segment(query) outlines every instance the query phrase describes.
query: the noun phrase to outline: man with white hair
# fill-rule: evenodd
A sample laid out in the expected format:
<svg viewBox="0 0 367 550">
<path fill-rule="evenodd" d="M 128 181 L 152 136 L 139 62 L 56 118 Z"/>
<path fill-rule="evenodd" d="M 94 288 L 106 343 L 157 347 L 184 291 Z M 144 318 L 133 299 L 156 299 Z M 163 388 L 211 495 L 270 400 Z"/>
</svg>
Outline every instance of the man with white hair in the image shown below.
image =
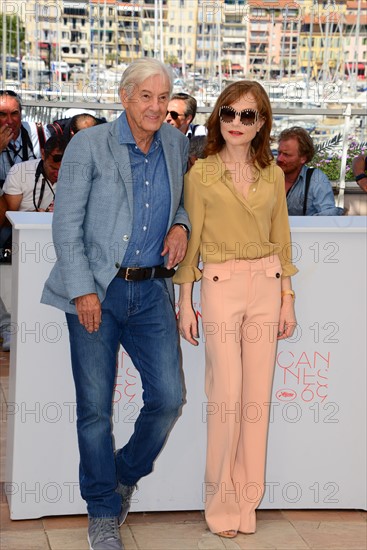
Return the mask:
<svg viewBox="0 0 367 550">
<path fill-rule="evenodd" d="M 183 176 L 187 166 L 189 140 L 164 122 L 172 86 L 171 74 L 164 64 L 154 58 L 136 60 L 124 71 L 120 85 L 120 99 L 125 110 L 116 121 L 87 129 L 73 137 L 65 153 L 59 175 L 53 222 L 53 238 L 58 259 L 45 285 L 41 302 L 65 310 L 70 337 L 71 358 L 77 401 L 77 426 L 80 456 L 80 485 L 82 497 L 86 500 L 89 519 L 88 538 L 91 550 L 119 550 L 123 548 L 118 527 L 126 518 L 133 492 L 139 479 L 152 471 L 153 465 L 178 415 L 183 402 L 179 354 L 179 342 L 174 306 L 172 277 L 176 266 L 186 253 L 189 222 L 182 201 Z M 144 405 L 135 423 L 133 435 L 123 448 L 114 451 L 111 422 L 117 351 L 121 342 L 141 376 Z"/>
</svg>

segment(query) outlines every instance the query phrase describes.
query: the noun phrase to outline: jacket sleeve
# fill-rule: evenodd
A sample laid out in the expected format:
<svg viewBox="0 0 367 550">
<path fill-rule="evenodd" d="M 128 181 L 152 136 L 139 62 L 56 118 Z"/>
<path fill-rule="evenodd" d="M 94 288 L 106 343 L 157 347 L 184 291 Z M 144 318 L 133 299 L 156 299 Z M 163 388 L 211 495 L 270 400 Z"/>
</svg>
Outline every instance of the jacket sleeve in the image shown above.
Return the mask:
<svg viewBox="0 0 367 550">
<path fill-rule="evenodd" d="M 95 167 L 88 136 L 81 132 L 73 138 L 72 143 L 66 148 L 59 174 L 55 200 L 52 229 L 53 239 L 62 279 L 66 289 L 66 293 L 70 301 L 79 296 L 97 292 L 94 277 L 89 265 L 89 261 L 85 253 L 84 232 L 84 223 L 87 205 L 93 179 L 93 171 Z"/>
<path fill-rule="evenodd" d="M 191 226 L 189 218 L 184 206 L 183 180 L 183 176 L 187 169 L 188 162 L 189 140 L 185 138 L 182 143 L 181 156 L 181 170 L 180 174 L 182 174 L 181 189 L 181 195 L 179 205 L 171 225 L 172 226 L 176 224 L 182 224 L 186 225 L 191 232 Z"/>
</svg>

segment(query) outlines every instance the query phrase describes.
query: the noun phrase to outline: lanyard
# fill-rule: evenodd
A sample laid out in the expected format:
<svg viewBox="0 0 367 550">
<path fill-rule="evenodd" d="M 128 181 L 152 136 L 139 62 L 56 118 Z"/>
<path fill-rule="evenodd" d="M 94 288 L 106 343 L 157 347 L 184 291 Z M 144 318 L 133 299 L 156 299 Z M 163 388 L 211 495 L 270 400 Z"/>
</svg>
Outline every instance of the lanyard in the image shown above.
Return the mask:
<svg viewBox="0 0 367 550">
<path fill-rule="evenodd" d="M 46 184 L 47 184 L 53 196 L 53 200 L 55 197 L 55 193 L 51 184 L 46 177 L 44 173 L 43 164 L 43 160 L 40 160 L 35 175 L 35 181 L 33 191 L 33 203 L 36 211 L 39 211 L 40 206 L 42 202 L 45 190 Z M 36 192 L 37 186 L 42 173 L 42 180 L 39 198 L 36 205 Z"/>
<path fill-rule="evenodd" d="M 8 161 L 11 167 L 14 166 L 16 157 L 20 156 L 19 157 L 23 162 L 29 160 L 29 156 L 28 149 L 29 149 L 32 156 L 36 158 L 31 140 L 26 128 L 22 124 L 21 129 L 21 139 L 22 143 L 18 150 L 10 143 L 5 151 L 7 155 Z M 10 150 L 13 154 L 12 158 L 10 154 Z M 22 155 L 19 154 L 22 149 Z"/>
</svg>

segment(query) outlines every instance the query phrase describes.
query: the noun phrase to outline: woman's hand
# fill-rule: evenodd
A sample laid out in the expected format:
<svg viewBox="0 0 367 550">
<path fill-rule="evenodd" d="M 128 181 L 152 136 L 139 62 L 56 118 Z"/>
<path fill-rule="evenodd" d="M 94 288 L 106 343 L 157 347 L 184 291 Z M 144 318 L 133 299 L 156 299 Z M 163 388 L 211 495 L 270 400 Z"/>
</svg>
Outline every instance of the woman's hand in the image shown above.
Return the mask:
<svg viewBox="0 0 367 550">
<path fill-rule="evenodd" d="M 196 315 L 191 304 L 179 304 L 179 308 L 178 325 L 180 335 L 192 345 L 197 346 L 199 342 L 194 339 L 199 337 L 198 332 L 198 323 Z"/>
<path fill-rule="evenodd" d="M 297 322 L 295 315 L 294 306 L 294 298 L 290 295 L 285 295 L 282 299 L 280 314 L 278 333 L 278 340 L 289 338 L 293 335 Z"/>
</svg>

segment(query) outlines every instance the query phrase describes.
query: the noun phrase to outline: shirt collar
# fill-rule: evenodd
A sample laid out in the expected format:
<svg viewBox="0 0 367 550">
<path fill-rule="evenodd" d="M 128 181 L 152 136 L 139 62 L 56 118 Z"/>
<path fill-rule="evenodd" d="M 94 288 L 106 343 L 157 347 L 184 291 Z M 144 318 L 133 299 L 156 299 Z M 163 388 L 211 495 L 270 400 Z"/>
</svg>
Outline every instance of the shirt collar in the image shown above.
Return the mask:
<svg viewBox="0 0 367 550">
<path fill-rule="evenodd" d="M 292 188 L 293 190 L 293 186 L 294 188 L 297 182 L 302 181 L 305 179 L 308 166 L 305 165 L 307 164 L 304 164 L 301 169 L 300 173 L 298 175 L 296 180 L 292 186 L 289 190 L 288 192 L 289 194 Z"/>
<path fill-rule="evenodd" d="M 306 164 L 305 163 L 302 167 L 302 168 L 297 179 L 297 180 L 304 179 L 308 168 Z"/>
<path fill-rule="evenodd" d="M 18 137 L 17 136 L 16 140 L 11 140 L 10 142 L 17 150 L 22 144 L 22 139 L 21 132 L 19 132 Z"/>
<path fill-rule="evenodd" d="M 127 120 L 126 113 L 125 111 L 119 116 L 119 144 L 129 144 L 136 145 L 136 142 L 134 138 Z M 161 142 L 161 131 L 160 129 L 153 135 L 153 142 L 158 146 Z"/>
<path fill-rule="evenodd" d="M 190 139 L 192 137 L 193 131 L 193 126 L 190 122 L 188 129 L 186 133 L 186 136 Z"/>
</svg>

